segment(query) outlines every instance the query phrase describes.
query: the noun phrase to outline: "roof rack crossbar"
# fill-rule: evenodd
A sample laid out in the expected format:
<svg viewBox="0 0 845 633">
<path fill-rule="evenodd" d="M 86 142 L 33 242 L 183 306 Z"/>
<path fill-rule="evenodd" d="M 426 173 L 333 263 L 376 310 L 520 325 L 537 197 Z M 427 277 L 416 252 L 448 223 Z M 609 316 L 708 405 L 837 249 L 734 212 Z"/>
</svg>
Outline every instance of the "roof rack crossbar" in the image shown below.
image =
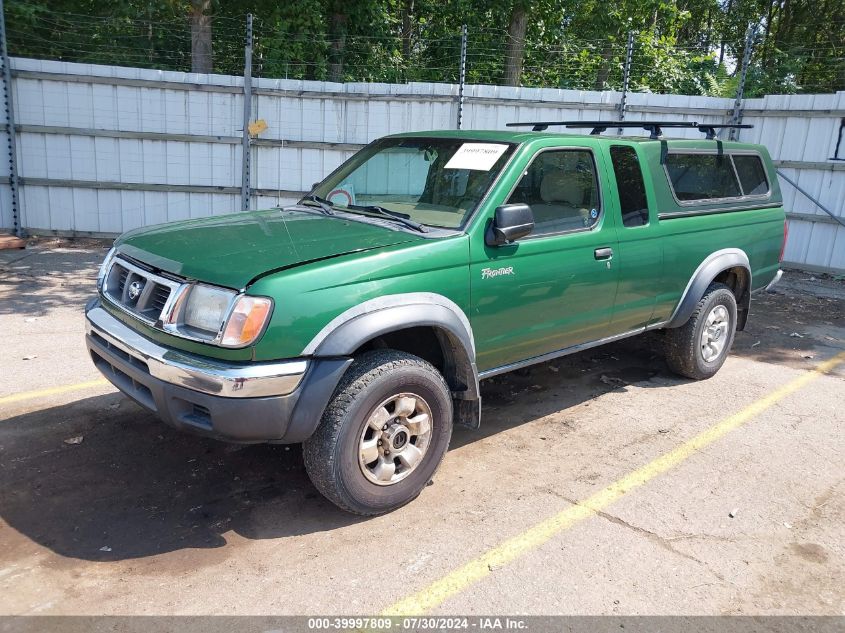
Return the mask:
<svg viewBox="0 0 845 633">
<path fill-rule="evenodd" d="M 749 129 L 754 127 L 750 124 L 698 124 L 698 130 L 706 135 L 706 139 L 710 140 L 714 140 L 717 134 L 716 130 L 729 128 L 740 129 Z"/>
<path fill-rule="evenodd" d="M 507 126 L 512 127 L 531 126 L 533 131 L 545 131 L 551 126 L 564 126 L 568 128 L 592 128 L 590 135 L 598 135 L 610 128 L 642 128 L 650 133 L 650 139 L 659 139 L 663 133 L 663 128 L 695 128 L 706 135 L 707 139 L 711 140 L 716 138 L 716 129 L 739 128 L 748 129 L 754 126 L 749 124 L 715 124 L 681 121 L 640 121 L 636 122 L 622 121 L 537 121 L 535 122 L 518 122 L 508 123 Z"/>
</svg>

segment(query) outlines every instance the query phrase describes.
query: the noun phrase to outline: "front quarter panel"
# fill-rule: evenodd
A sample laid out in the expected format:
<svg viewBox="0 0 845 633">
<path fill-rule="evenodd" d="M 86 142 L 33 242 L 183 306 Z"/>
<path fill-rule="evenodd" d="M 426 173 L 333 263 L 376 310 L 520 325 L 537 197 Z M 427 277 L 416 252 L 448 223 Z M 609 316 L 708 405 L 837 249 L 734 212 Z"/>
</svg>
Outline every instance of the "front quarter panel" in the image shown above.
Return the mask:
<svg viewBox="0 0 845 633">
<path fill-rule="evenodd" d="M 297 357 L 310 353 L 309 345 L 331 321 L 349 309 L 381 296 L 411 293 L 436 293 L 447 298 L 466 314 L 469 304 L 468 259 L 468 238 L 462 234 L 441 239 L 425 240 L 409 245 L 400 245 L 366 253 L 349 255 L 332 260 L 319 262 L 280 272 L 261 279 L 248 289 L 250 294 L 272 297 L 275 303 L 271 322 L 255 349 L 255 360 L 266 360 Z"/>
</svg>

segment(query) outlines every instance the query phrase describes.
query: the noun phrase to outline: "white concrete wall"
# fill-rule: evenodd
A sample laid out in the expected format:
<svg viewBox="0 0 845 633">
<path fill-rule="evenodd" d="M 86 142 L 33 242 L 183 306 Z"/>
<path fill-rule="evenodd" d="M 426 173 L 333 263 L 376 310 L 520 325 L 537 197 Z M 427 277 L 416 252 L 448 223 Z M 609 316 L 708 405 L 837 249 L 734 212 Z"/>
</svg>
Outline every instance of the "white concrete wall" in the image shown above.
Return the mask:
<svg viewBox="0 0 845 633">
<path fill-rule="evenodd" d="M 142 225 L 232 212 L 240 209 L 242 98 L 242 78 L 13 58 L 13 90 L 18 137 L 17 152 L 20 178 L 21 225 L 30 231 L 112 235 Z M 456 127 L 457 86 L 448 84 L 411 84 L 335 83 L 292 80 L 255 79 L 251 119 L 264 119 L 269 125 L 251 149 L 252 209 L 288 203 L 344 161 L 361 145 L 388 133 Z M 756 124 L 754 130 L 744 130 L 740 139 L 764 143 L 788 175 L 845 217 L 845 163 L 831 162 L 841 117 L 845 116 L 845 92 L 834 95 L 773 96 L 745 101 L 745 122 Z M 522 120 L 615 119 L 620 93 L 475 85 L 465 88 L 464 129 L 503 129 L 508 122 Z M 787 259 L 793 263 L 845 270 L 845 231 L 786 183 L 782 182 L 787 209 L 803 216 L 792 220 Z M 728 121 L 733 99 L 631 93 L 627 120 L 665 119 L 720 123 Z M 5 228 L 12 227 L 8 178 L 0 186 L 0 221 Z M 680 134 L 700 139 L 698 131 L 682 130 Z"/>
</svg>

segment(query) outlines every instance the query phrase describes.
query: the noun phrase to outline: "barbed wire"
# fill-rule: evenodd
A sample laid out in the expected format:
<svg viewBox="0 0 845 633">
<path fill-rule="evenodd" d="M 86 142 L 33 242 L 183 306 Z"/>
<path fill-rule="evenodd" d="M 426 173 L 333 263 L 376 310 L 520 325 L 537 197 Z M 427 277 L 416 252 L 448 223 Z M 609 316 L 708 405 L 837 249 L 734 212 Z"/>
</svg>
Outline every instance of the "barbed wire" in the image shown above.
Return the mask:
<svg viewBox="0 0 845 633">
<path fill-rule="evenodd" d="M 342 35 L 325 32 L 287 32 L 280 24 L 257 17 L 254 22 L 253 73 L 256 77 L 342 81 L 415 82 L 457 82 L 460 70 L 461 38 L 457 28 L 453 34 L 432 32 L 430 28 L 421 27 L 407 37 L 398 32 Z M 12 55 L 48 59 L 183 71 L 191 71 L 194 66 L 192 51 L 193 38 L 188 17 L 167 14 L 103 16 L 41 10 L 25 19 L 13 16 L 7 20 L 8 47 Z M 732 96 L 735 91 L 742 50 L 734 46 L 712 42 L 673 43 L 638 32 L 629 69 L 631 91 Z M 564 31 L 544 41 L 524 39 L 519 73 L 521 86 L 578 89 L 622 89 L 627 45 L 625 38 L 607 39 L 583 37 Z M 827 92 L 845 88 L 845 47 L 832 40 L 828 43 L 809 42 L 780 51 L 773 42 L 759 41 L 753 52 L 748 82 L 769 92 Z M 508 50 L 513 40 L 505 28 L 485 27 L 468 31 L 466 74 L 468 83 L 501 84 L 506 76 Z M 243 71 L 245 34 L 245 21 L 231 16 L 214 16 L 211 20 L 212 72 L 240 75 Z"/>
</svg>

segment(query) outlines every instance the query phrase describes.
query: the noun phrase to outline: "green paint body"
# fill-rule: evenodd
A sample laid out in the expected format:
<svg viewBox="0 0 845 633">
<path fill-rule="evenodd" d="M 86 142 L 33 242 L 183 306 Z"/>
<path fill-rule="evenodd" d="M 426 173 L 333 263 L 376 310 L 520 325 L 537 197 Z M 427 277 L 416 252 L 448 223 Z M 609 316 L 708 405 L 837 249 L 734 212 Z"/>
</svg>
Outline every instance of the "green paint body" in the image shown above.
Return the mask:
<svg viewBox="0 0 845 633">
<path fill-rule="evenodd" d="M 753 290 L 767 286 L 778 270 L 785 216 L 775 171 L 767 151 L 762 146 L 706 140 L 656 140 L 547 133 L 442 131 L 399 135 L 454 138 L 519 144 L 517 149 L 465 227 L 436 237 L 307 212 L 277 209 L 167 224 L 130 231 L 117 241 L 118 250 L 170 273 L 273 298 L 275 305 L 269 328 L 252 348 L 231 350 L 186 340 L 146 327 L 117 311 L 112 312 L 149 337 L 174 348 L 232 361 L 288 359 L 300 356 L 308 344 L 335 316 L 365 301 L 386 295 L 423 292 L 445 295 L 465 312 L 473 328 L 479 372 L 579 344 L 589 342 L 669 320 L 696 269 L 710 253 L 727 248 L 742 249 L 750 260 Z M 503 204 L 537 152 L 551 148 L 585 148 L 593 151 L 601 193 L 600 217 L 593 229 L 557 235 L 529 237 L 507 246 L 487 247 L 484 234 L 497 206 Z M 714 152 L 717 147 L 732 151 L 753 151 L 762 157 L 771 189 L 766 200 L 683 205 L 674 199 L 661 158 L 668 148 Z M 634 147 L 643 168 L 649 210 L 647 226 L 624 227 L 609 150 L 614 144 Z M 611 263 L 594 259 L 595 248 L 613 248 Z M 484 277 L 483 269 L 510 268 L 513 274 Z M 681 211 L 695 213 L 687 217 L 658 218 Z"/>
</svg>

